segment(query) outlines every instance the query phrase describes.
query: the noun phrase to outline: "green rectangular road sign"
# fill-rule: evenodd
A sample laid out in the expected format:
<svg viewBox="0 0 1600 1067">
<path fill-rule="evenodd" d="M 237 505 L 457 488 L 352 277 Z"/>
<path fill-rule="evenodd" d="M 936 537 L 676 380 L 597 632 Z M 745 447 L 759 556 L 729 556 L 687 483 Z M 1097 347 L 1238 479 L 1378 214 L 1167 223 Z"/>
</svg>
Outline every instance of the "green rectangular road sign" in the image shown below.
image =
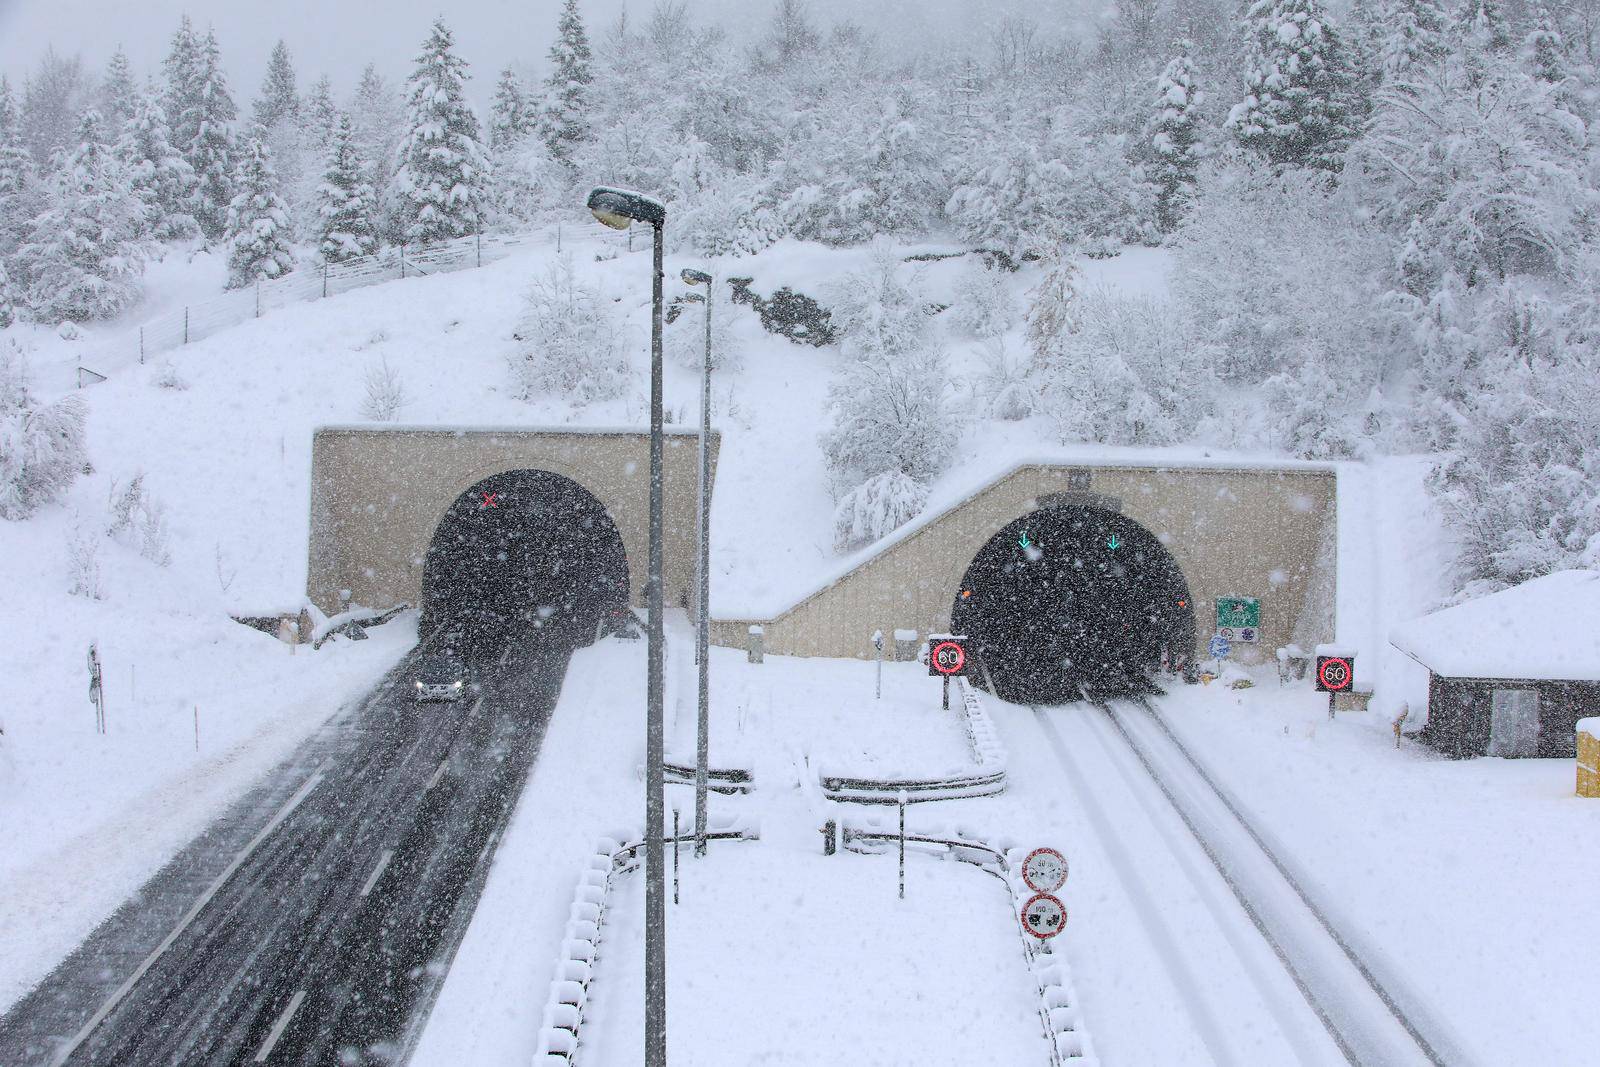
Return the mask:
<svg viewBox="0 0 1600 1067">
<path fill-rule="evenodd" d="M 1216 624 L 1218 629 L 1247 627 L 1252 628 L 1260 628 L 1260 612 L 1259 599 L 1254 597 L 1218 597 L 1216 601 Z"/>
</svg>

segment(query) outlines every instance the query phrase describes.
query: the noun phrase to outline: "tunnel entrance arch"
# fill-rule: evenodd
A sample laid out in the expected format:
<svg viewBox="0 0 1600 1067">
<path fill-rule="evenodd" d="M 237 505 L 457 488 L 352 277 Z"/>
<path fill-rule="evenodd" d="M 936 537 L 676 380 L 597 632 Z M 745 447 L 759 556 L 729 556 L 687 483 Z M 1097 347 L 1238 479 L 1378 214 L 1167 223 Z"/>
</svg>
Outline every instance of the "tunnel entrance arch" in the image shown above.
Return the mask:
<svg viewBox="0 0 1600 1067">
<path fill-rule="evenodd" d="M 1116 512 L 1090 505 L 1046 507 L 1009 523 L 983 545 L 964 574 L 951 613 L 953 632 L 966 634 L 1001 698 L 1013 701 L 1047 703 L 1140 690 L 1147 674 L 1160 666 L 1164 657 L 1187 657 L 1194 644 L 1195 618 L 1188 584 L 1178 564 L 1159 539 L 1139 523 Z"/>
<path fill-rule="evenodd" d="M 466 645 L 499 646 L 507 637 L 539 631 L 560 632 L 576 645 L 591 642 L 601 618 L 628 605 L 629 563 L 618 528 L 597 496 L 569 477 L 542 469 L 513 469 L 482 479 L 454 498 L 435 528 L 423 560 L 422 632 L 425 637 L 441 631 L 460 633 Z"/>
</svg>

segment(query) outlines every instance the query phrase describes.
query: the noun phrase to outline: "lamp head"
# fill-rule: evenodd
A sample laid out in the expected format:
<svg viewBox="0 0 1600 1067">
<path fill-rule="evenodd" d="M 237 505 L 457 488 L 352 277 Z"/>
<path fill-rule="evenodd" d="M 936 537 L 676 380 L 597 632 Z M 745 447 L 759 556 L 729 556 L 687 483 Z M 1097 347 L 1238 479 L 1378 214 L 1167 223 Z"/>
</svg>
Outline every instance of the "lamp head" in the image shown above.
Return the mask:
<svg viewBox="0 0 1600 1067">
<path fill-rule="evenodd" d="M 709 273 L 691 268 L 685 268 L 681 273 L 681 280 L 688 285 L 710 285 L 713 279 Z"/>
<path fill-rule="evenodd" d="M 664 225 L 666 210 L 660 201 L 639 192 L 609 187 L 595 187 L 587 198 L 587 206 L 596 219 L 605 225 L 619 230 L 627 229 L 631 222 L 639 222 L 657 226 Z"/>
</svg>

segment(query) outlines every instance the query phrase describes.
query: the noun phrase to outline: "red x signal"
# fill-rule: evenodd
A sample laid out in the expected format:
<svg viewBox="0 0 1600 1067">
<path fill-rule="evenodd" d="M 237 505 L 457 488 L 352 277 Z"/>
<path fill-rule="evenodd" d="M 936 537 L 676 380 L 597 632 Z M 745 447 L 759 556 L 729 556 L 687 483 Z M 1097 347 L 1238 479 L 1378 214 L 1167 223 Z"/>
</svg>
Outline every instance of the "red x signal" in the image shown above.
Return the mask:
<svg viewBox="0 0 1600 1067">
<path fill-rule="evenodd" d="M 482 502 L 479 509 L 481 510 L 493 507 L 497 507 L 498 493 L 482 493 Z"/>
</svg>

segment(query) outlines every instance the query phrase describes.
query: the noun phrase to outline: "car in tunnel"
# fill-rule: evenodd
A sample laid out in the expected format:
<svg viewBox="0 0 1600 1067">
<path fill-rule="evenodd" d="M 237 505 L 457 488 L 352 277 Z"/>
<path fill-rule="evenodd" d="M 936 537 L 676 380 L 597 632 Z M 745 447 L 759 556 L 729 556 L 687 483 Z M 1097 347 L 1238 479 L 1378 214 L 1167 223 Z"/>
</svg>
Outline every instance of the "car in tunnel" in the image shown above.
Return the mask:
<svg viewBox="0 0 1600 1067">
<path fill-rule="evenodd" d="M 466 660 L 451 647 L 425 654 L 419 662 L 414 675 L 414 689 L 417 702 L 455 702 L 467 693 L 477 689 L 470 666 Z"/>
</svg>

